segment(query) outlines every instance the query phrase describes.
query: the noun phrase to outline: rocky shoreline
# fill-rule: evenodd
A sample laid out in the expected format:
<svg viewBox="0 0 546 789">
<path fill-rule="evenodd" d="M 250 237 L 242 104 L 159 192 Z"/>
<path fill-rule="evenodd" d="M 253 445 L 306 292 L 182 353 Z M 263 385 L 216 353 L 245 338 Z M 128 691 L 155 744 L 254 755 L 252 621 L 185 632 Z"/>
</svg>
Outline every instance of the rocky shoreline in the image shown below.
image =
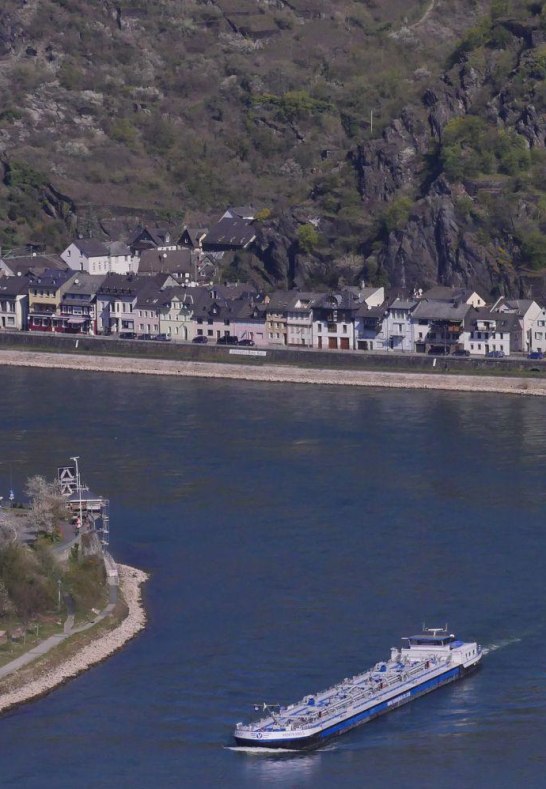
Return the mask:
<svg viewBox="0 0 546 789">
<path fill-rule="evenodd" d="M 118 564 L 121 591 L 128 607 L 128 614 L 118 626 L 84 646 L 74 655 L 60 662 L 52 668 L 48 668 L 36 678 L 14 689 L 0 694 L 0 713 L 9 709 L 36 698 L 45 695 L 58 686 L 104 660 L 120 649 L 146 626 L 146 614 L 141 597 L 141 587 L 149 577 L 147 573 L 129 566 Z"/>
<path fill-rule="evenodd" d="M 188 362 L 142 358 L 88 356 L 26 351 L 7 351 L 0 351 L 0 365 L 63 369 L 111 373 L 182 376 L 269 382 L 397 388 L 428 389 L 464 392 L 484 392 L 541 396 L 546 396 L 546 379 L 440 373 L 384 372 L 379 371 L 310 369 L 275 365 L 228 364 L 201 362 Z"/>
</svg>

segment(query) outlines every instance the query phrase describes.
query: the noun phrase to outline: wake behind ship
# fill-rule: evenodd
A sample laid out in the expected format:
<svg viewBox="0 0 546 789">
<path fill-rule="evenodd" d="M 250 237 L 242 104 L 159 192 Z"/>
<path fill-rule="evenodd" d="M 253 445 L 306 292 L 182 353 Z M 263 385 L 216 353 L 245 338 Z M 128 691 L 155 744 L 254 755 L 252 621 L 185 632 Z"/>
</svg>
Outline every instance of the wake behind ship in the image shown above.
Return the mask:
<svg viewBox="0 0 546 789">
<path fill-rule="evenodd" d="M 378 663 L 368 671 L 351 677 L 324 691 L 306 696 L 301 701 L 285 706 L 263 704 L 267 716 L 251 724 L 237 723 L 233 736 L 238 746 L 274 749 L 300 750 L 320 747 L 328 740 L 369 721 L 440 687 L 461 678 L 479 666 L 482 656 L 482 648 L 477 643 L 458 640 L 445 629 L 424 629 L 422 634 L 406 638 L 407 646 L 391 649 L 391 656 L 387 661 Z"/>
</svg>

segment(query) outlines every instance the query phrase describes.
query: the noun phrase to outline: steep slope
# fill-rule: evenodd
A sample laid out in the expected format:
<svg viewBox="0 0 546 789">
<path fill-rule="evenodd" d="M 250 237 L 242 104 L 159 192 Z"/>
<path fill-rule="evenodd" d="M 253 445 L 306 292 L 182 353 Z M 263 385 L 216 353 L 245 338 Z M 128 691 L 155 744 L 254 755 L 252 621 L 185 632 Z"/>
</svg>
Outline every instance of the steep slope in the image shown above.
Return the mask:
<svg viewBox="0 0 546 789">
<path fill-rule="evenodd" d="M 0 16 L 0 154 L 4 172 L 0 192 L 0 242 L 5 247 L 32 239 L 58 245 L 74 230 L 100 232 L 109 217 L 160 219 L 174 223 L 211 218 L 228 203 L 252 203 L 272 213 L 261 226 L 256 253 L 237 256 L 224 273 L 273 285 L 331 285 L 359 279 L 405 287 L 422 286 L 437 282 L 478 286 L 486 293 L 540 294 L 545 264 L 544 105 L 546 94 L 545 3 L 519 0 L 414 0 L 363 0 L 162 0 L 142 4 L 104 0 L 4 0 Z"/>
<path fill-rule="evenodd" d="M 360 0 L 157 0 L 153 3 L 91 0 L 4 0 L 0 13 L 0 152 L 5 169 L 0 197 L 0 240 L 4 245 L 32 238 L 59 241 L 70 221 L 84 232 L 106 215 L 152 215 L 179 220 L 195 211 L 216 212 L 228 202 L 256 202 L 269 207 L 293 205 L 306 200 L 323 170 L 328 174 L 333 160 L 341 163 L 352 144 L 380 132 L 411 94 L 418 94 L 423 75 L 441 61 L 446 35 L 454 40 L 477 4 L 471 0 L 438 3 L 438 14 L 448 11 L 452 25 L 434 37 L 400 28 L 418 21 L 430 6 L 429 0 Z M 343 187 L 350 202 L 359 200 L 350 172 Z"/>
</svg>

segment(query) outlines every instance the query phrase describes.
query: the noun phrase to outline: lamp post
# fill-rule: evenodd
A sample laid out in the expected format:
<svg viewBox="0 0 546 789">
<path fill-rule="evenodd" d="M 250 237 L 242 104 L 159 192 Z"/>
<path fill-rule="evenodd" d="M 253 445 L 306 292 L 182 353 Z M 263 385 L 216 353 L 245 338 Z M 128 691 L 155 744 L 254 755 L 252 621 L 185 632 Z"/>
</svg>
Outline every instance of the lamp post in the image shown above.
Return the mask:
<svg viewBox="0 0 546 789">
<path fill-rule="evenodd" d="M 69 458 L 74 461 L 76 468 L 76 481 L 79 498 L 79 518 L 80 528 L 83 526 L 82 509 L 81 482 L 79 470 L 79 456 Z"/>
</svg>

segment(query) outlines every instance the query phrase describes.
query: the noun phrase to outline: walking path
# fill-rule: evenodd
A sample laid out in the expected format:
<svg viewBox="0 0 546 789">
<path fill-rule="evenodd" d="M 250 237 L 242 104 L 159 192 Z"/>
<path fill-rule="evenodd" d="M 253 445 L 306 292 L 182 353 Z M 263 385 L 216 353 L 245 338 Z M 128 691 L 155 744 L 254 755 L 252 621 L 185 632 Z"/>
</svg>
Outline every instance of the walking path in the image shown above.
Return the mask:
<svg viewBox="0 0 546 789">
<path fill-rule="evenodd" d="M 64 597 L 67 608 L 67 617 L 64 623 L 62 632 L 43 640 L 27 652 L 0 668 L 0 680 L 27 665 L 37 658 L 46 654 L 72 635 L 89 629 L 112 613 L 118 598 L 119 577 L 115 563 L 109 554 L 105 554 L 105 564 L 107 568 L 107 582 L 109 586 L 109 601 L 105 608 L 90 622 L 76 627 L 73 599 L 68 595 Z M 114 565 L 115 571 L 111 570 Z"/>
<path fill-rule="evenodd" d="M 419 20 L 409 26 L 409 29 L 415 29 L 423 24 L 428 18 L 434 9 L 436 5 L 437 0 L 430 0 L 430 2 L 424 13 Z"/>
<path fill-rule="evenodd" d="M 356 370 L 322 369 L 311 369 L 286 366 L 231 364 L 136 358 L 89 356 L 21 351 L 0 351 L 0 365 L 79 370 L 96 372 L 197 377 L 268 382 L 376 387 L 447 390 L 461 392 L 487 392 L 546 396 L 546 378 L 519 378 L 515 377 L 433 373 L 388 372 Z"/>
</svg>

